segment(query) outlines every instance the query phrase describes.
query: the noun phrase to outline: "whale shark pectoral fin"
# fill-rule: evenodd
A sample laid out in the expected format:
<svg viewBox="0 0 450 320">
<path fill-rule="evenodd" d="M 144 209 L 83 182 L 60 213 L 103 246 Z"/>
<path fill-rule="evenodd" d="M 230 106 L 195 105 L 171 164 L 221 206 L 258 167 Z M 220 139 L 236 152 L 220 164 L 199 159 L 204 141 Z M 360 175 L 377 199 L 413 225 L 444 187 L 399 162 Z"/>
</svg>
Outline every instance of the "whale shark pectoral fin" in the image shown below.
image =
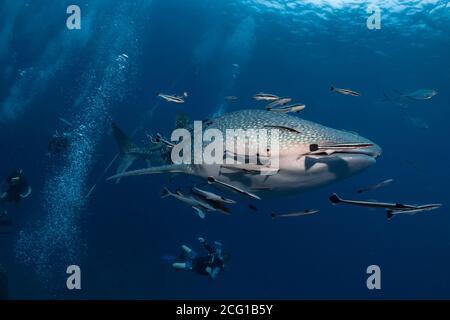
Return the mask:
<svg viewBox="0 0 450 320">
<path fill-rule="evenodd" d="M 166 165 L 162 166 L 154 167 L 149 168 L 131 171 L 126 172 L 114 175 L 108 178 L 107 177 L 107 181 L 117 179 L 119 179 L 123 177 L 134 176 L 153 174 L 170 173 L 186 173 L 187 171 L 187 165 Z"/>
<path fill-rule="evenodd" d="M 304 162 L 306 171 L 310 170 L 313 166 L 319 163 L 326 163 L 324 164 L 328 163 L 318 156 L 305 156 L 305 158 Z"/>
</svg>

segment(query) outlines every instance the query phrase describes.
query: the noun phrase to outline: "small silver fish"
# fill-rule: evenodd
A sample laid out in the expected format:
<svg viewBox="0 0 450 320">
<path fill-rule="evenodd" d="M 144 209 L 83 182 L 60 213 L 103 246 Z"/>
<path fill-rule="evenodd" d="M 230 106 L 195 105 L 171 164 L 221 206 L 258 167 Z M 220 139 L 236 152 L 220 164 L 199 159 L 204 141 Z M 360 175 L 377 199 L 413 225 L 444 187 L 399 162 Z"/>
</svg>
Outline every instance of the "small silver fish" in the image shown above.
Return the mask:
<svg viewBox="0 0 450 320">
<path fill-rule="evenodd" d="M 292 104 L 294 105 L 290 105 L 276 108 L 271 108 L 267 107 L 267 109 L 268 111 L 285 113 L 296 112 L 298 112 L 297 113 L 306 108 L 306 105 L 304 104 Z"/>
<path fill-rule="evenodd" d="M 286 214 L 278 214 L 272 213 L 271 215 L 272 219 L 279 218 L 285 218 L 303 216 L 312 215 L 320 212 L 318 211 L 320 210 L 313 209 L 311 210 L 306 210 L 299 212 L 290 213 Z"/>
<path fill-rule="evenodd" d="M 429 204 L 431 205 L 426 205 L 417 207 L 416 209 L 396 210 L 387 210 L 386 215 L 389 220 L 393 218 L 394 216 L 404 214 L 410 215 L 414 215 L 417 213 L 429 211 L 438 209 L 442 207 L 442 204 Z"/>
<path fill-rule="evenodd" d="M 357 190 L 358 195 L 359 194 L 364 192 L 376 190 L 387 186 L 391 184 L 394 180 L 392 179 L 388 179 L 381 182 L 363 189 L 361 189 Z"/>
<path fill-rule="evenodd" d="M 407 94 L 402 94 L 401 92 L 397 91 L 397 93 L 398 93 L 404 97 L 407 98 L 418 101 L 424 100 L 428 100 L 432 98 L 438 94 L 439 93 L 435 90 L 429 89 L 421 89 L 414 91 Z"/>
<path fill-rule="evenodd" d="M 280 99 L 280 97 L 276 95 L 264 93 L 259 93 L 253 96 L 253 98 L 254 100 L 259 101 L 275 101 Z"/>
<path fill-rule="evenodd" d="M 272 102 L 268 105 L 266 106 L 266 110 L 270 110 L 278 106 L 284 106 L 291 102 L 292 100 L 292 99 L 288 97 L 283 97 L 285 98 L 281 98 Z"/>
<path fill-rule="evenodd" d="M 351 153 L 360 149 L 364 149 L 369 148 L 375 146 L 371 143 L 344 143 L 342 144 L 335 144 L 325 145 L 311 144 L 309 147 L 309 152 L 305 154 L 310 155 L 324 154 L 331 155 L 337 153 Z"/>
<path fill-rule="evenodd" d="M 241 188 L 235 186 L 231 184 L 223 182 L 211 176 L 209 177 L 208 178 L 208 183 L 211 184 L 217 184 L 231 190 L 246 196 L 250 197 L 254 199 L 261 200 L 261 198 L 260 197 Z"/>
<path fill-rule="evenodd" d="M 176 103 L 180 104 L 185 103 L 184 97 L 185 98 L 188 96 L 186 92 L 181 96 L 171 95 L 170 95 L 159 93 L 158 92 L 157 96 L 167 101 L 168 102 Z"/>
<path fill-rule="evenodd" d="M 333 86 L 331 86 L 330 91 L 338 92 L 339 93 L 344 95 L 357 96 L 361 96 L 361 94 L 355 91 L 347 89 L 337 88 Z"/>
<path fill-rule="evenodd" d="M 225 99 L 226 101 L 230 102 L 232 101 L 236 101 L 238 98 L 235 96 L 226 96 Z"/>
<path fill-rule="evenodd" d="M 184 195 L 179 191 L 175 192 L 177 193 L 172 193 L 171 191 L 166 188 L 164 188 L 162 196 L 161 195 L 162 198 L 173 197 L 182 202 L 192 207 L 196 212 L 200 218 L 204 219 L 206 215 L 204 211 L 208 212 L 216 211 L 216 209 L 207 203 L 193 197 L 189 197 Z"/>
<path fill-rule="evenodd" d="M 378 209 L 376 208 L 386 209 L 388 219 L 392 218 L 395 214 L 414 214 L 418 212 L 428 211 L 433 210 L 440 208 L 442 204 L 413 205 L 397 203 L 386 203 L 374 201 L 365 201 L 345 200 L 338 197 L 340 196 L 334 194 L 330 197 L 330 201 L 334 204 L 342 203 Z"/>
<path fill-rule="evenodd" d="M 227 204 L 234 204 L 237 202 L 236 201 L 229 199 L 211 192 L 206 191 L 198 188 L 197 187 L 193 187 L 192 190 L 193 193 L 207 200 L 210 200 L 215 202 L 219 202 Z"/>
<path fill-rule="evenodd" d="M 171 142 L 165 139 L 161 136 L 162 135 L 158 133 L 157 132 L 156 137 L 153 141 L 153 138 L 151 138 L 151 142 L 154 143 L 159 144 L 157 143 L 162 143 L 170 147 L 174 147 L 174 143 Z"/>
</svg>

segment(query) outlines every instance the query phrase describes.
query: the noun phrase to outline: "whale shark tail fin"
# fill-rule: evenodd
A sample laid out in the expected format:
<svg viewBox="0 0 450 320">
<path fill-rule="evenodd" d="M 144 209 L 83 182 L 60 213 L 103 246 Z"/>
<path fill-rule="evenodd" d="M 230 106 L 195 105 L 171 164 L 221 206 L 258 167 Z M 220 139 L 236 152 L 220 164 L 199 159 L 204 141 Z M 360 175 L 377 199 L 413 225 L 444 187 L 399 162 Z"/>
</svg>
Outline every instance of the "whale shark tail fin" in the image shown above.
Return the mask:
<svg viewBox="0 0 450 320">
<path fill-rule="evenodd" d="M 114 137 L 119 148 L 119 164 L 115 173 L 119 174 L 124 173 L 136 160 L 138 156 L 131 154 L 132 150 L 138 148 L 127 135 L 113 122 L 111 125 Z M 117 178 L 115 183 L 119 183 L 121 179 Z"/>
<path fill-rule="evenodd" d="M 137 147 L 129 137 L 114 123 L 112 123 L 111 126 L 113 133 L 115 139 L 119 148 L 119 150 L 121 154 L 125 154 L 130 153 L 131 150 Z"/>
<path fill-rule="evenodd" d="M 342 200 L 339 198 L 337 194 L 334 194 L 329 198 L 332 203 L 335 204 L 340 203 Z"/>
</svg>

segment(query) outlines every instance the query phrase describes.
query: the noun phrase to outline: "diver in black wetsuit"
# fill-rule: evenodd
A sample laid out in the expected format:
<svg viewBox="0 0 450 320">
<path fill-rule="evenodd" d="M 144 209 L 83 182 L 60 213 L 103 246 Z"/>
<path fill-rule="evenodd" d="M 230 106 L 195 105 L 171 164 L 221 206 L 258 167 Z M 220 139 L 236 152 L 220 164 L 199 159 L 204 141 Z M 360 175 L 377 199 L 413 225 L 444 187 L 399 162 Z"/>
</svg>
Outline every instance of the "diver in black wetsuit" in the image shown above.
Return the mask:
<svg viewBox="0 0 450 320">
<path fill-rule="evenodd" d="M 199 242 L 203 244 L 204 248 L 208 251 L 208 256 L 200 256 L 194 251 L 185 245 L 181 246 L 183 251 L 178 260 L 174 263 L 172 265 L 175 269 L 192 271 L 201 275 L 205 275 L 210 277 L 210 279 L 215 279 L 218 275 L 224 271 L 226 264 L 230 259 L 230 254 L 223 251 L 221 243 L 215 242 L 213 247 L 202 237 L 198 238 Z"/>
<path fill-rule="evenodd" d="M 18 205 L 22 199 L 27 198 L 31 194 L 32 190 L 28 184 L 22 169 L 17 169 L 8 176 L 5 180 L 3 184 L 2 189 L 0 192 L 0 218 L 4 217 L 8 213 L 4 208 L 5 203 L 13 203 Z"/>
<path fill-rule="evenodd" d="M 69 148 L 72 142 L 72 135 L 69 133 L 65 132 L 61 134 L 57 131 L 52 137 L 49 142 L 48 147 L 48 151 L 47 155 L 56 155 L 65 153 Z"/>
</svg>

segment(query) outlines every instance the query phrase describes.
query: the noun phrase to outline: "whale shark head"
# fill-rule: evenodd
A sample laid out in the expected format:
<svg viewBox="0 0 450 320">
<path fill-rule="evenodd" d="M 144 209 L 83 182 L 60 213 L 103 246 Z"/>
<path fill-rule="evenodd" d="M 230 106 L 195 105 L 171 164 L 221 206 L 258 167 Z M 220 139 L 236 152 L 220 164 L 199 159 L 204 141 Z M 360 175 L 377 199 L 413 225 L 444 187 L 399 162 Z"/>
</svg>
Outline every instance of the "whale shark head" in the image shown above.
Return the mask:
<svg viewBox="0 0 450 320">
<path fill-rule="evenodd" d="M 222 170 L 215 175 L 220 179 L 256 193 L 272 195 L 288 193 L 298 193 L 326 185 L 350 177 L 363 171 L 376 163 L 376 159 L 381 155 L 381 148 L 371 141 L 355 133 L 326 127 L 313 122 L 307 121 L 295 116 L 275 113 L 259 110 L 242 110 L 222 116 L 212 121 L 211 127 L 217 128 L 221 130 L 241 128 L 245 130 L 267 128 L 278 129 L 279 134 L 278 167 L 277 173 L 269 176 L 248 173 L 237 170 L 235 172 Z"/>
<path fill-rule="evenodd" d="M 272 190 L 282 193 L 301 192 L 327 185 L 350 177 L 363 171 L 376 163 L 376 159 L 381 155 L 381 148 L 377 145 L 360 136 L 354 136 L 348 135 L 345 131 L 340 133 L 348 138 L 348 142 L 354 145 L 361 144 L 372 144 L 369 146 L 352 149 L 325 149 L 314 152 L 307 152 L 304 146 L 293 147 L 280 153 L 279 172 L 275 175 L 270 177 L 272 186 Z M 333 145 L 342 145 L 342 143 L 337 143 Z M 340 134 L 337 130 L 334 134 Z"/>
</svg>

